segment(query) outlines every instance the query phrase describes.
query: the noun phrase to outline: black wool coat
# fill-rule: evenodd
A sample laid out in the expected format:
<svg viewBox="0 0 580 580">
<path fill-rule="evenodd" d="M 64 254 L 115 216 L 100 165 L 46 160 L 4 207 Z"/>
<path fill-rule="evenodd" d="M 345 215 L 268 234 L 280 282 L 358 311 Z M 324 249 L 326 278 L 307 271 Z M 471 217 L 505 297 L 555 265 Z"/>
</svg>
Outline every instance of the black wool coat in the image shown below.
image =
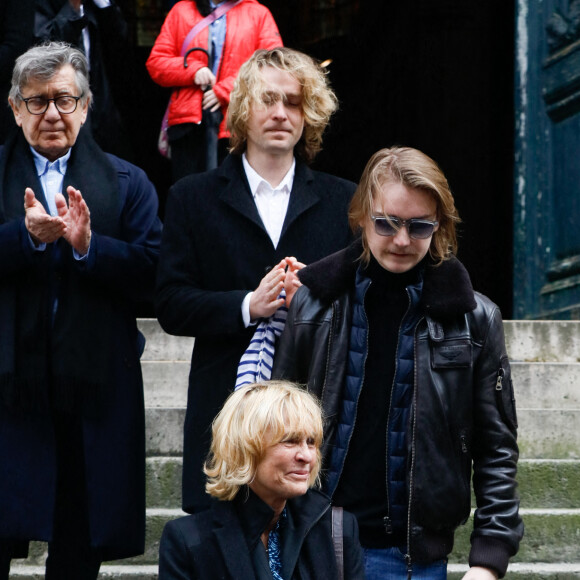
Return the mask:
<svg viewBox="0 0 580 580">
<path fill-rule="evenodd" d="M 278 247 L 274 248 L 259 215 L 244 172 L 241 157 L 230 155 L 219 168 L 208 173 L 192 175 L 181 180 L 171 189 L 166 210 L 156 296 L 157 315 L 164 330 L 170 334 L 196 337 L 192 358 L 184 436 L 183 509 L 189 512 L 208 505 L 202 466 L 209 448 L 211 422 L 234 387 L 239 360 L 249 343 L 255 327 L 244 328 L 240 306 L 246 294 L 256 288 L 264 275 L 284 257 L 292 256 L 308 264 L 347 246 L 351 238 L 347 217 L 348 206 L 356 184 L 322 173 L 313 171 L 298 160 L 287 213 Z"/>
<path fill-rule="evenodd" d="M 25 227 L 23 203 L 18 200 L 19 215 L 7 216 L 7 190 L 21 190 L 23 199 L 25 187 L 31 186 L 46 209 L 46 203 L 28 145 L 20 137 L 14 149 L 6 145 L 0 152 L 0 330 L 2 337 L 0 372 L 0 539 L 52 541 L 58 456 L 51 413 L 45 410 L 13 409 L 3 401 L 7 390 L 21 391 L 33 376 L 39 377 L 38 401 L 57 383 L 66 383 L 60 372 L 74 368 L 83 380 L 99 380 L 105 406 L 92 414 L 82 411 L 82 442 L 85 460 L 91 544 L 100 550 L 103 560 L 123 558 L 143 553 L 145 540 L 145 426 L 143 384 L 139 359 L 145 342 L 137 328 L 135 314 L 138 302 L 152 300 L 161 236 L 156 190 L 143 171 L 131 164 L 100 151 L 82 128 L 71 154 L 62 189 L 70 185 L 80 188 L 91 212 L 92 237 L 87 261 L 74 261 L 72 250 L 64 240 L 59 241 L 60 252 L 54 251 L 55 243 L 42 252 L 34 252 Z M 20 328 L 19 320 L 35 320 L 33 344 L 23 348 L 14 328 Z M 95 166 L 102 156 L 119 190 L 114 195 Z M 58 310 L 52 322 L 49 313 L 54 310 L 54 277 L 58 274 Z M 45 363 L 36 365 L 31 356 L 45 352 Z M 109 199 L 113 209 L 105 214 L 101 210 Z M 80 308 L 80 314 L 68 315 L 73 306 Z M 108 223 L 114 235 L 99 229 Z M 23 159 L 11 153 L 24 149 Z M 30 318 L 30 304 L 39 305 Z M 74 384 L 84 386 L 77 375 Z"/>
<path fill-rule="evenodd" d="M 250 491 L 242 489 L 233 501 L 218 501 L 212 498 L 209 510 L 169 522 L 164 530 L 160 546 L 159 580 L 211 580 L 215 579 L 250 580 L 268 580 L 272 578 L 265 549 L 260 536 L 273 518 L 274 511 Z M 335 580 L 339 577 L 331 530 L 332 518 L 329 498 L 318 491 L 309 491 L 305 495 L 289 500 L 286 505 L 287 514 L 283 529 L 280 533 L 280 552 L 283 578 L 290 580 Z M 352 514 L 343 511 L 343 567 L 345 580 L 363 580 L 364 568 L 356 520 Z"/>
</svg>

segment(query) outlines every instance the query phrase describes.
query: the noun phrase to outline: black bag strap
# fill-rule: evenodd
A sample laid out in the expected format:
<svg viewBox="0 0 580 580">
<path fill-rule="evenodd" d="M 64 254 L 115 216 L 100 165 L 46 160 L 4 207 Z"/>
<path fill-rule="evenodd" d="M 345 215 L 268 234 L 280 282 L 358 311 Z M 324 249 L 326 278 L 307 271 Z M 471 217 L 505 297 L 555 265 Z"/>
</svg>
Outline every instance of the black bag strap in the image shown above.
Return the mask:
<svg viewBox="0 0 580 580">
<path fill-rule="evenodd" d="M 338 571 L 338 580 L 344 580 L 344 556 L 343 533 L 343 507 L 332 507 L 332 535 Z"/>
</svg>

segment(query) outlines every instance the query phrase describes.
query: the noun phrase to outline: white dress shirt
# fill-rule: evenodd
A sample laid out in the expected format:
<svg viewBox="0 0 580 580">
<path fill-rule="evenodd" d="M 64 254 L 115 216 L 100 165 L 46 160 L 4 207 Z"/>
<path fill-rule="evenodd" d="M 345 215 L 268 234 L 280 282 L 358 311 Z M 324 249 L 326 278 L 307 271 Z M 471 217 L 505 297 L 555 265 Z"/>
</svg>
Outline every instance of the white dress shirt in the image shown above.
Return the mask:
<svg viewBox="0 0 580 580">
<path fill-rule="evenodd" d="M 296 163 L 294 159 L 290 168 L 278 186 L 274 188 L 253 169 L 247 160 L 246 155 L 242 154 L 243 167 L 259 214 L 275 249 L 279 242 L 288 207 L 289 201 L 294 179 Z M 252 325 L 249 310 L 250 299 L 253 291 L 246 295 L 242 304 L 242 316 L 246 327 Z"/>
<path fill-rule="evenodd" d="M 246 155 L 242 154 L 242 159 L 244 170 L 249 183 L 250 189 L 258 210 L 260 216 L 267 232 L 270 237 L 275 248 L 277 247 L 280 237 L 288 206 L 291 191 L 293 183 L 296 163 L 294 159 L 290 168 L 278 186 L 274 188 L 253 169 L 247 160 Z"/>
</svg>

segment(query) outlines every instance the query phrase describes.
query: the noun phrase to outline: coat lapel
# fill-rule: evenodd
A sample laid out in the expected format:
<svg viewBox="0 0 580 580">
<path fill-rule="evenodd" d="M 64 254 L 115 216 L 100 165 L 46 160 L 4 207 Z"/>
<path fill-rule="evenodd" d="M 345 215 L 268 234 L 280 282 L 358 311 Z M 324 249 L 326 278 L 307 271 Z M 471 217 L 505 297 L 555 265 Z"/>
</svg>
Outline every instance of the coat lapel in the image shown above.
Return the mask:
<svg viewBox="0 0 580 580">
<path fill-rule="evenodd" d="M 232 578 L 241 578 L 248 579 L 255 578 L 255 573 L 242 529 L 233 507 L 232 502 L 221 502 L 214 507 L 214 527 L 213 531 L 222 554 L 225 565 L 229 571 Z"/>
<path fill-rule="evenodd" d="M 297 160 L 295 175 L 287 212 L 281 234 L 281 238 L 286 232 L 295 220 L 303 213 L 320 201 L 320 197 L 312 171 L 302 162 Z"/>
<path fill-rule="evenodd" d="M 239 213 L 251 221 L 265 232 L 265 227 L 260 217 L 242 166 L 241 157 L 230 155 L 224 161 L 218 170 L 218 174 L 224 182 L 224 186 L 219 195 L 220 199 L 226 204 Z"/>
<path fill-rule="evenodd" d="M 242 166 L 241 157 L 229 155 L 218 170 L 221 179 L 226 182 L 219 195 L 222 201 L 266 232 L 264 225 L 260 217 Z M 320 198 L 313 172 L 302 161 L 297 161 L 295 175 L 287 212 L 280 237 L 283 237 L 292 224 L 300 215 L 319 202 Z"/>
<path fill-rule="evenodd" d="M 294 498 L 287 502 L 287 518 L 285 524 L 287 528 L 282 538 L 281 555 L 284 578 L 291 578 L 296 574 L 301 552 L 307 542 L 306 538 L 313 528 L 330 508 L 330 499 L 319 491 L 309 490 L 305 495 Z M 319 546 L 320 550 L 319 555 L 324 556 L 323 546 Z"/>
</svg>

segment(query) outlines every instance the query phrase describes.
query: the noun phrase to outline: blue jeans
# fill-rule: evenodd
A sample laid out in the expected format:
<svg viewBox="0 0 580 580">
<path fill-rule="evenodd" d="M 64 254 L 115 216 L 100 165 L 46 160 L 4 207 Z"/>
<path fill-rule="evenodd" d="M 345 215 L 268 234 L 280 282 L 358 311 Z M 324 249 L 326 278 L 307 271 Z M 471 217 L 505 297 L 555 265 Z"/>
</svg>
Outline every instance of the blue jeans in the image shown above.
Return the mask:
<svg viewBox="0 0 580 580">
<path fill-rule="evenodd" d="M 364 557 L 366 580 L 407 580 L 407 564 L 404 557 L 405 553 L 396 547 L 384 549 L 363 549 Z M 441 560 L 434 563 L 426 565 L 417 563 L 413 563 L 412 568 L 412 580 L 447 580 L 447 560 Z"/>
</svg>

